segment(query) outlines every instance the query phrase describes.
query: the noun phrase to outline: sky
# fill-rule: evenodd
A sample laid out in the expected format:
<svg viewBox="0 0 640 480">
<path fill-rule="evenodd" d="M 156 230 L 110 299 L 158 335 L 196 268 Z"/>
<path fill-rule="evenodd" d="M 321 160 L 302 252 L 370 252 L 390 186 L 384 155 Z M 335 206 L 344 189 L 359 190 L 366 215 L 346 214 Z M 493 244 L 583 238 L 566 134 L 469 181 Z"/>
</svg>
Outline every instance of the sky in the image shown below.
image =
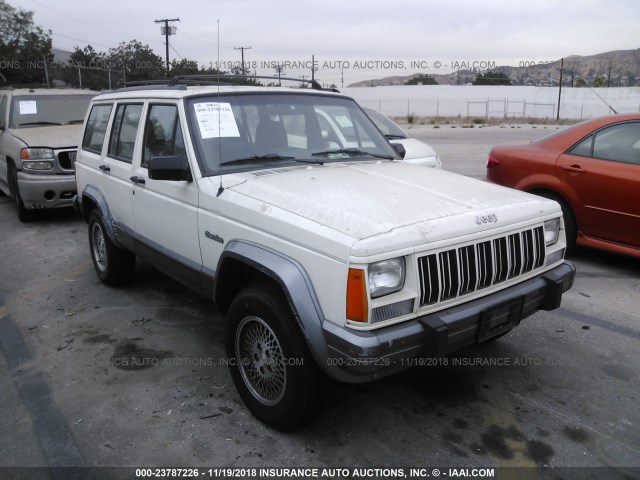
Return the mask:
<svg viewBox="0 0 640 480">
<path fill-rule="evenodd" d="M 520 66 L 551 62 L 570 55 L 591 55 L 610 51 L 640 48 L 640 0 L 439 0 L 398 0 L 393 2 L 362 0 L 181 0 L 90 1 L 86 0 L 6 0 L 12 6 L 34 12 L 34 23 L 52 32 L 53 46 L 65 50 L 92 45 L 97 51 L 104 51 L 135 39 L 149 46 L 164 59 L 165 55 L 164 36 L 155 20 L 179 18 L 176 35 L 169 36 L 170 60 L 186 58 L 207 66 L 220 66 L 224 71 L 240 63 L 243 46 L 246 67 L 259 75 L 275 75 L 275 65 L 280 64 L 284 75 L 310 78 L 312 68 L 316 67 L 315 76 L 321 83 L 345 86 L 353 82 L 397 75 L 449 73 L 459 68 L 482 69 L 503 65 Z"/>
</svg>

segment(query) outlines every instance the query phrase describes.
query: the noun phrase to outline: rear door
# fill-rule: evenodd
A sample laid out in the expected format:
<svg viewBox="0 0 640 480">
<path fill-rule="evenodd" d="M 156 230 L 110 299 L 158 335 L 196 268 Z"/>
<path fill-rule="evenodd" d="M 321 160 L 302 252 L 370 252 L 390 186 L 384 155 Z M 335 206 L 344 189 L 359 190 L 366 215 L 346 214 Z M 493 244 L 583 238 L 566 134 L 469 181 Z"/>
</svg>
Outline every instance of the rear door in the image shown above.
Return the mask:
<svg viewBox="0 0 640 480">
<path fill-rule="evenodd" d="M 136 140 L 139 135 L 140 121 L 144 104 L 138 101 L 116 103 L 108 139 L 106 156 L 102 157 L 102 161 L 98 167 L 102 173 L 111 178 L 101 184 L 108 190 L 104 192 L 109 201 L 109 205 L 114 221 L 126 229 L 128 234 L 133 234 L 135 227 L 132 207 L 133 195 L 135 194 L 131 180 L 133 160 L 138 153 Z"/>
<path fill-rule="evenodd" d="M 557 167 L 558 175 L 575 204 L 578 227 L 584 235 L 640 248 L 640 122 L 626 122 L 604 128 L 584 139 L 570 150 L 558 158 Z"/>
</svg>

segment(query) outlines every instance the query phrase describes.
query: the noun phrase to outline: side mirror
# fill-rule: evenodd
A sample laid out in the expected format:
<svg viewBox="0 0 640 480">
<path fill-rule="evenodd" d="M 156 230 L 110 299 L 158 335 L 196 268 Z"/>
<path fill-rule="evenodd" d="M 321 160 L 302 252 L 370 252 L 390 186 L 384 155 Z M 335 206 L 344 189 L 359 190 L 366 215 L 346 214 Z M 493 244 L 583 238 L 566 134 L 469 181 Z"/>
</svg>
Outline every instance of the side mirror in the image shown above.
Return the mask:
<svg viewBox="0 0 640 480">
<path fill-rule="evenodd" d="M 154 157 L 149 160 L 148 169 L 149 178 L 155 180 L 182 181 L 193 181 L 188 162 L 185 158 L 173 156 L 163 156 L 161 157 Z"/>
<path fill-rule="evenodd" d="M 393 143 L 392 146 L 398 155 L 399 155 L 403 160 L 406 154 L 406 151 L 405 146 L 399 143 Z"/>
</svg>

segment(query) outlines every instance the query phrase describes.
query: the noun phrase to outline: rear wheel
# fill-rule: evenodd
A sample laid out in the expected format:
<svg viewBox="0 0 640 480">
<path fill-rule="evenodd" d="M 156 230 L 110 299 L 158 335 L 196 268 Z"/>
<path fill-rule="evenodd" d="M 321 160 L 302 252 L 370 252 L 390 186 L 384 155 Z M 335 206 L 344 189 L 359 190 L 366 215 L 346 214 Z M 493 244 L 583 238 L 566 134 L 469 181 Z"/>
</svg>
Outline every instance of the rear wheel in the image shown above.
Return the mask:
<svg viewBox="0 0 640 480">
<path fill-rule="evenodd" d="M 101 281 L 108 285 L 115 286 L 121 285 L 127 282 L 132 278 L 135 267 L 135 257 L 132 253 L 113 244 L 107 232 L 103 222 L 97 210 L 93 210 L 89 218 L 89 242 L 91 255 L 95 270 Z"/>
<path fill-rule="evenodd" d="M 229 310 L 226 337 L 226 347 L 230 371 L 237 390 L 250 411 L 264 423 L 280 430 L 291 430 L 304 425 L 322 412 L 326 391 L 326 378 L 311 355 L 294 318 L 291 308 L 278 287 L 269 283 L 260 283 L 246 288 L 234 300 Z"/>
</svg>

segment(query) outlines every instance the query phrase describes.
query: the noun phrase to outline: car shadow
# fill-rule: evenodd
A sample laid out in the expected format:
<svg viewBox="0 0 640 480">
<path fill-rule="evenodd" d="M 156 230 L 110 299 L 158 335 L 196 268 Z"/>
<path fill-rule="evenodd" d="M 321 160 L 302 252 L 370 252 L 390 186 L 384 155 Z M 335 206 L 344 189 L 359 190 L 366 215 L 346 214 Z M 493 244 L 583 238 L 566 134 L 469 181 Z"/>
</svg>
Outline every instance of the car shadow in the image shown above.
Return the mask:
<svg viewBox="0 0 640 480">
<path fill-rule="evenodd" d="M 631 256 L 620 254 L 584 247 L 578 246 L 566 256 L 566 259 L 578 263 L 584 262 L 598 266 L 619 269 L 631 275 L 640 275 L 640 259 Z"/>
</svg>

